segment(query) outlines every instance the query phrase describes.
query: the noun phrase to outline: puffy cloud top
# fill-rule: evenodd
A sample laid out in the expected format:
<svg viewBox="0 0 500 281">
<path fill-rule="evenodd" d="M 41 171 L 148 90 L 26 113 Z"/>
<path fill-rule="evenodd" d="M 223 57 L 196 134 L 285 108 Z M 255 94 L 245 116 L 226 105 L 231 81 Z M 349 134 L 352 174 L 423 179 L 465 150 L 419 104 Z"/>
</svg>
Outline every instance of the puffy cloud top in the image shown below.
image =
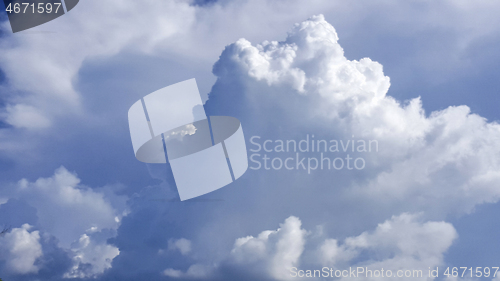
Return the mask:
<svg viewBox="0 0 500 281">
<path fill-rule="evenodd" d="M 51 256 L 45 258 L 42 248 L 43 242 L 50 248 L 57 248 L 48 251 L 53 252 L 61 250 L 71 259 L 73 264 L 63 276 L 74 278 L 95 277 L 111 267 L 111 261 L 120 254 L 118 248 L 107 243 L 108 239 L 116 235 L 116 230 L 120 224 L 120 220 L 124 213 L 118 206 L 122 203 L 123 198 L 104 188 L 98 191 L 82 185 L 78 177 L 63 167 L 59 167 L 52 177 L 40 178 L 33 182 L 24 179 L 20 180 L 8 194 L 11 198 L 5 205 L 15 212 L 22 207 L 21 212 L 32 209 L 36 214 L 35 218 L 29 215 L 25 216 L 13 216 L 11 222 L 18 224 L 20 220 L 32 219 L 38 230 L 29 232 L 31 226 L 25 224 L 20 228 L 14 228 L 11 232 L 0 238 L 0 247 L 5 254 L 0 254 L 6 261 L 7 266 L 14 273 L 36 273 L 46 261 L 51 259 Z M 43 258 L 43 262 L 34 263 L 39 258 Z M 44 240 L 40 241 L 41 233 Z"/>
<path fill-rule="evenodd" d="M 336 239 L 325 239 L 319 250 L 321 263 L 326 266 L 337 268 L 344 268 L 348 266 L 356 266 L 367 267 L 372 270 L 389 269 L 393 271 L 400 270 L 425 270 L 429 267 L 438 266 L 443 263 L 443 255 L 458 236 L 455 229 L 450 223 L 433 221 L 422 222 L 419 215 L 404 213 L 379 224 L 373 232 L 365 232 L 358 236 L 347 237 L 341 245 Z"/>
<path fill-rule="evenodd" d="M 214 280 L 248 277 L 261 280 L 296 280 L 298 270 L 312 270 L 326 267 L 336 270 L 344 270 L 350 267 L 362 267 L 373 271 L 382 269 L 391 270 L 395 277 L 398 270 L 420 270 L 425 274 L 428 268 L 443 265 L 443 256 L 458 236 L 453 226 L 447 222 L 431 221 L 424 222 L 418 214 L 404 213 L 393 217 L 380 224 L 372 231 L 367 231 L 357 236 L 351 236 L 344 239 L 341 244 L 338 239 L 329 238 L 322 232 L 321 227 L 317 227 L 315 231 L 308 231 L 302 228 L 302 222 L 298 217 L 290 216 L 284 221 L 277 230 L 266 230 L 255 236 L 247 236 L 236 239 L 232 250 L 221 264 L 213 264 L 209 261 L 205 261 L 206 266 L 199 263 L 193 265 L 185 272 L 170 268 L 163 271 L 164 275 L 175 278 L 194 278 Z M 363 280 L 386 280 L 383 278 L 377 278 L 361 275 L 356 279 Z M 204 268 L 204 274 L 194 275 L 194 268 Z"/>
<path fill-rule="evenodd" d="M 240 238 L 235 241 L 234 247 L 231 253 L 237 264 L 248 264 L 252 265 L 259 264 L 264 267 L 270 276 L 277 279 L 287 279 L 288 275 L 288 269 L 298 265 L 301 256 L 304 250 L 306 239 L 307 231 L 301 228 L 301 222 L 299 218 L 292 216 L 285 220 L 278 230 L 272 231 L 264 231 L 256 237 L 250 236 Z"/>
<path fill-rule="evenodd" d="M 376 155 L 370 155 L 367 164 L 370 171 L 364 178 L 357 178 L 361 183 L 352 185 L 349 191 L 352 195 L 369 199 L 378 198 L 382 201 L 397 205 L 406 202 L 400 211 L 428 211 L 436 216 L 441 216 L 451 213 L 470 212 L 475 205 L 485 202 L 497 202 L 500 197 L 500 175 L 498 171 L 500 167 L 500 125 L 471 112 L 468 106 L 454 106 L 426 115 L 420 97 L 401 103 L 387 94 L 390 85 L 389 78 L 384 75 L 382 65 L 367 58 L 359 60 L 349 60 L 345 57 L 334 28 L 320 15 L 295 25 L 284 42 L 264 42 L 255 46 L 243 38 L 225 48 L 213 71 L 218 78 L 207 103 L 209 107 L 217 104 L 219 95 L 229 100 L 232 95 L 238 95 L 241 101 L 234 113 L 244 115 L 244 122 L 253 129 L 271 134 L 290 132 L 297 134 L 314 128 L 318 134 L 328 132 L 337 138 L 349 139 L 353 137 L 378 141 L 380 148 Z"/>
<path fill-rule="evenodd" d="M 34 262 L 43 255 L 42 251 L 42 247 L 40 243 L 40 236 L 39 231 L 35 231 L 29 232 L 31 225 L 25 224 L 20 228 L 15 228 L 13 229 L 3 237 L 0 237 L 0 260 L 4 260 L 6 262 L 6 266 L 8 270 L 14 273 L 24 274 L 31 273 L 37 273 L 41 268 Z"/>
<path fill-rule="evenodd" d="M 264 81 L 270 86 L 283 86 L 314 98 L 316 96 L 322 97 L 322 101 L 328 101 L 330 115 L 338 113 L 340 106 L 350 106 L 351 111 L 356 106 L 367 104 L 377 105 L 385 96 L 390 86 L 390 78 L 384 75 L 382 65 L 368 58 L 364 58 L 359 61 L 346 59 L 342 48 L 338 42 L 338 36 L 334 28 L 324 18 L 322 14 L 296 25 L 289 33 L 285 41 L 281 42 L 274 41 L 270 42 L 266 41 L 255 46 L 245 39 L 241 39 L 227 47 L 214 67 L 214 73 L 219 79 L 243 77 L 247 76 L 259 81 Z"/>
<path fill-rule="evenodd" d="M 36 208 L 40 224 L 43 225 L 45 230 L 59 238 L 62 246 L 69 247 L 72 242 L 78 240 L 82 234 L 94 227 L 101 229 L 109 228 L 116 229 L 119 225 L 116 219 L 120 214 L 115 211 L 109 201 L 105 198 L 103 193 L 96 192 L 89 188 L 79 185 L 80 179 L 74 174 L 61 167 L 55 171 L 54 177 L 46 178 L 40 178 L 34 182 L 30 182 L 25 179 L 19 181 L 18 188 L 18 197 L 22 198 L 27 201 L 30 205 Z"/>
</svg>

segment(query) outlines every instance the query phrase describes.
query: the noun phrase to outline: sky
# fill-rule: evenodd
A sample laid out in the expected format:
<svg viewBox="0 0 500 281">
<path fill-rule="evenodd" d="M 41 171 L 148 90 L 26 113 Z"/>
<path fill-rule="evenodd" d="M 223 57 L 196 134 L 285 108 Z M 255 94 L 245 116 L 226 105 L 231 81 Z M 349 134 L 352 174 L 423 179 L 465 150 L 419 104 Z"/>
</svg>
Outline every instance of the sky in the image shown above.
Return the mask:
<svg viewBox="0 0 500 281">
<path fill-rule="evenodd" d="M 500 21 L 500 4 L 493 1 L 319 1 L 124 1 L 80 1 L 68 14 L 42 25 L 14 34 L 4 13 L 0 17 L 0 225 L 9 231 L 0 238 L 0 279 L 6 280 L 295 280 L 291 270 L 344 269 L 361 267 L 372 270 L 423 270 L 424 277 L 397 279 L 423 280 L 500 280 L 500 277 L 445 277 L 446 267 L 500 267 L 497 215 L 500 210 L 500 130 L 498 109 Z M 191 200 L 180 201 L 169 164 L 144 164 L 134 158 L 126 113 L 133 103 L 153 91 L 192 78 L 197 81 L 207 116 L 232 116 L 242 121 L 250 167 L 242 177 L 221 189 Z M 280 150 L 279 143 L 316 140 L 329 143 L 325 151 Z M 340 159 L 328 169 L 321 158 Z M 427 276 L 428 270 L 439 267 L 439 278 Z M 387 280 L 383 277 L 361 277 L 354 280 Z M 342 162 L 342 168 L 332 168 Z"/>
</svg>

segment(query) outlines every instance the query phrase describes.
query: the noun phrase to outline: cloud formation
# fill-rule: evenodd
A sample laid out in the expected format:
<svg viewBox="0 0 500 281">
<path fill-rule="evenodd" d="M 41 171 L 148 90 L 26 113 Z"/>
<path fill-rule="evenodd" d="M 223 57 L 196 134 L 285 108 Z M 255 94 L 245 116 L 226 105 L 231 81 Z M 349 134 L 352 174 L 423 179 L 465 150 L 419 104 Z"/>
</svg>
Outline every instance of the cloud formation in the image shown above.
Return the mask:
<svg viewBox="0 0 500 281">
<path fill-rule="evenodd" d="M 22 227 L 13 229 L 2 237 L 0 237 L 0 260 L 4 260 L 6 269 L 14 273 L 20 274 L 37 273 L 40 269 L 36 262 L 42 255 L 42 247 L 40 243 L 40 235 L 39 231 L 28 231 L 33 227 L 25 223 Z"/>
<path fill-rule="evenodd" d="M 170 239 L 168 242 L 168 250 L 174 251 L 177 250 L 183 255 L 186 255 L 190 253 L 191 251 L 191 241 L 187 239 L 183 238 L 179 238 L 181 239 Z"/>
<path fill-rule="evenodd" d="M 378 225 L 374 231 L 365 232 L 358 236 L 346 238 L 342 244 L 335 239 L 326 239 L 319 249 L 322 264 L 334 268 L 345 268 L 349 266 L 364 267 L 370 270 L 390 269 L 396 274 L 397 270 L 423 270 L 422 276 L 426 277 L 426 271 L 429 267 L 433 268 L 443 265 L 443 255 L 458 236 L 453 226 L 449 223 L 432 221 L 422 222 L 418 215 L 405 213 L 394 217 Z M 361 280 L 386 280 L 383 278 L 369 278 L 365 276 Z"/>
<path fill-rule="evenodd" d="M 299 218 L 292 216 L 284 221 L 276 231 L 263 231 L 256 237 L 250 236 L 239 238 L 235 241 L 234 247 L 231 252 L 231 257 L 237 265 L 248 265 L 255 266 L 255 269 L 264 269 L 270 277 L 277 279 L 287 279 L 288 275 L 288 269 L 299 264 L 299 260 L 304 250 L 306 239 L 307 231 L 301 229 L 301 222 Z"/>
<path fill-rule="evenodd" d="M 498 201 L 498 125 L 470 112 L 467 106 L 452 107 L 428 114 L 424 112 L 420 97 L 402 103 L 387 95 L 390 83 L 380 64 L 368 58 L 350 60 L 345 57 L 335 30 L 322 16 L 315 16 L 293 27 L 285 41 L 253 44 L 248 39 L 241 39 L 227 47 L 214 67 L 214 73 L 218 78 L 207 105 L 209 111 L 240 117 L 246 133 L 272 138 L 302 138 L 309 133 L 323 134 L 325 138 L 352 138 L 377 139 L 380 144 L 379 154 L 367 156 L 367 168 L 358 174 L 317 172 L 311 175 L 254 172 L 236 183 L 209 196 L 220 200 L 191 203 L 181 206 L 169 201 L 173 186 L 166 184 L 165 167 L 147 167 L 164 182 L 156 186 L 137 185 L 129 188 L 131 215 L 124 218 L 124 198 L 118 198 L 107 188 L 84 187 L 75 175 L 64 169 L 57 170 L 54 176 L 33 181 L 24 180 L 0 192 L 0 210 L 15 214 L 14 210 L 25 210 L 22 215 L 12 215 L 18 230 L 28 221 L 38 232 L 57 238 L 53 244 L 68 252 L 72 262 L 65 277 L 100 277 L 104 280 L 145 277 L 151 280 L 166 278 L 209 278 L 235 280 L 234 276 L 256 275 L 261 279 L 287 279 L 282 267 L 311 265 L 340 267 L 346 265 L 401 267 L 437 265 L 443 263 L 443 255 L 457 235 L 450 223 L 440 222 L 449 215 L 469 212 L 478 204 Z M 21 163 L 33 161 L 28 151 L 38 146 L 24 145 L 25 138 L 31 144 L 53 141 L 57 132 L 80 132 L 79 141 L 89 145 L 83 150 L 92 163 L 114 150 L 121 154 L 128 146 L 126 124 L 108 122 L 98 128 L 117 134 L 103 150 L 94 150 L 95 135 L 82 137 L 82 127 L 90 123 L 89 130 L 96 131 L 97 121 L 82 109 L 82 98 L 89 98 L 75 89 L 74 80 L 80 78 L 81 65 L 93 58 L 106 59 L 124 50 L 158 57 L 165 49 L 186 48 L 186 53 L 199 49 L 198 41 L 214 42 L 223 37 L 234 42 L 233 34 L 206 32 L 206 26 L 227 26 L 227 15 L 243 19 L 241 11 L 249 7 L 256 13 L 269 13 L 277 25 L 287 21 L 285 16 L 274 17 L 274 8 L 285 12 L 288 7 L 268 3 L 257 9 L 262 0 L 238 7 L 233 4 L 217 5 L 209 12 L 193 13 L 194 8 L 180 1 L 179 7 L 145 8 L 141 14 L 131 10 L 140 4 L 128 2 L 97 4 L 118 7 L 116 14 L 105 15 L 103 10 L 113 10 L 108 6 L 85 6 L 74 18 L 64 17 L 57 24 L 86 35 L 81 45 L 71 38 L 43 40 L 36 34 L 12 39 L 19 47 L 6 47 L 0 63 L 7 76 L 9 97 L 2 118 L 17 128 L 2 130 L 1 149 L 12 151 L 17 139 L 23 140 L 22 150 L 27 157 L 15 157 Z M 71 120 L 67 128 L 50 131 L 49 127 L 58 117 L 80 113 L 84 124 Z M 261 37 L 280 30 L 267 28 L 268 21 L 249 23 L 242 19 L 238 24 L 252 26 Z M 98 99 L 105 112 L 122 109 L 114 104 L 127 99 L 112 93 L 110 101 Z M 25 70 L 17 63 L 26 58 L 27 62 L 41 67 L 28 72 L 34 78 L 23 85 Z M 48 132 L 52 135 L 43 139 L 26 138 L 22 128 Z M 96 171 L 109 164 L 118 180 L 126 173 L 107 161 L 96 166 Z M 74 149 L 75 143 L 69 141 L 53 150 L 61 154 Z M 179 34 L 193 26 L 194 18 L 202 22 L 194 25 L 195 32 L 181 40 Z M 26 269 L 33 273 L 44 268 L 28 259 Z M 423 212 L 420 216 L 407 213 L 393 217 L 376 227 L 371 226 L 401 212 Z M 96 12 L 104 21 L 89 21 L 88 15 Z M 329 237 L 312 228 L 322 223 Z M 259 231 L 272 228 L 287 217 L 278 230 Z M 165 15 L 164 9 L 176 10 L 176 15 Z M 118 88 L 103 83 L 105 91 Z M 151 33 L 143 31 L 142 26 L 151 26 Z M 167 249 L 164 255 L 158 255 L 159 249 Z M 115 133 L 114 126 L 126 128 Z M 288 9 L 306 11 L 291 5 Z M 104 25 L 112 27 L 103 32 Z"/>
<path fill-rule="evenodd" d="M 498 201 L 500 194 L 499 160 L 500 148 L 497 141 L 500 137 L 500 125 L 471 112 L 467 106 L 452 106 L 426 115 L 420 97 L 401 103 L 387 94 L 390 85 L 389 78 L 384 75 L 382 65 L 366 57 L 358 61 L 346 59 L 334 28 L 320 15 L 295 25 L 283 42 L 264 42 L 255 46 L 245 39 L 241 39 L 227 47 L 214 67 L 214 73 L 218 78 L 207 105 L 211 106 L 223 98 L 235 101 L 236 105 L 231 113 L 242 116 L 252 129 L 258 130 L 276 138 L 281 137 L 270 129 L 280 127 L 282 132 L 302 132 L 313 129 L 311 133 L 324 134 L 328 131 L 337 138 L 349 139 L 353 137 L 378 141 L 381 149 L 367 159 L 368 172 L 346 191 L 352 198 L 359 196 L 371 200 L 375 198 L 395 206 L 404 202 L 408 211 L 428 211 L 436 216 L 469 212 L 478 204 Z M 239 91 L 239 101 L 226 94 Z M 259 114 L 260 123 L 251 120 L 251 115 Z"/>
<path fill-rule="evenodd" d="M 105 3 L 81 3 L 72 11 L 71 16 L 66 16 L 29 30 L 34 34 L 26 36 L 12 35 L 1 41 L 3 51 L 0 57 L 0 64 L 6 75 L 9 87 L 7 105 L 3 111 L 3 119 L 8 123 L 18 128 L 39 129 L 50 126 L 54 118 L 70 114 L 82 114 L 81 97 L 73 83 L 84 60 L 98 56 L 110 56 L 118 53 L 126 47 L 146 52 L 150 52 L 165 40 L 182 31 L 193 22 L 195 8 L 184 1 L 175 1 L 163 2 L 158 5 L 140 5 L 132 1 L 112 1 Z M 88 17 L 104 19 L 89 25 Z M 10 29 L 8 22 L 3 22 L 2 30 Z M 45 30 L 59 30 L 54 32 L 44 33 Z M 141 9 L 142 13 L 137 13 L 134 9 Z"/>
<path fill-rule="evenodd" d="M 121 253 L 118 248 L 112 245 L 107 244 L 107 236 L 100 233 L 92 235 L 83 234 L 77 242 L 73 243 L 71 250 L 74 254 L 73 259 L 73 267 L 63 276 L 66 278 L 81 278 L 96 277 L 101 274 L 107 269 L 112 268 L 112 260 Z"/>
<path fill-rule="evenodd" d="M 111 267 L 111 262 L 119 253 L 118 248 L 107 243 L 108 239 L 114 237 L 125 210 L 119 208 L 123 207 L 124 198 L 116 195 L 111 191 L 96 191 L 84 186 L 80 185 L 80 179 L 74 174 L 62 167 L 57 169 L 52 177 L 46 178 L 40 178 L 33 183 L 23 178 L 10 190 L 4 190 L 11 199 L 0 206 L 8 212 L 21 213 L 12 217 L 9 223 L 22 224 L 27 220 L 37 226 L 38 230 L 29 232 L 31 226 L 24 224 L 19 228 L 15 228 L 2 239 L 3 247 L 10 255 L 5 258 L 8 267 L 18 273 L 36 273 L 41 265 L 34 264 L 35 260 L 42 257 L 43 253 L 40 238 L 40 231 L 46 236 L 45 240 L 50 240 L 49 237 L 55 237 L 57 245 L 49 246 L 64 249 L 73 260 L 73 266 L 64 276 L 69 277 L 91 277 L 104 272 L 104 270 Z M 34 213 L 30 215 L 32 208 Z"/>
<path fill-rule="evenodd" d="M 277 230 L 266 230 L 255 236 L 247 236 L 236 239 L 232 250 L 227 255 L 226 259 L 218 265 L 209 267 L 210 261 L 205 261 L 205 267 L 199 263 L 193 265 L 185 272 L 170 268 L 163 271 L 164 275 L 175 278 L 189 278 L 214 280 L 234 278 L 258 278 L 262 280 L 295 280 L 300 269 L 305 276 L 307 270 L 311 271 L 318 270 L 323 271 L 323 267 L 330 274 L 330 269 L 342 271 L 351 268 L 361 268 L 374 271 L 383 269 L 392 271 L 395 277 L 399 269 L 403 272 L 416 270 L 423 273 L 418 277 L 408 279 L 421 280 L 423 276 L 427 280 L 432 280 L 427 274 L 429 267 L 443 266 L 443 255 L 458 236 L 454 228 L 450 223 L 434 221 L 423 222 L 419 214 L 403 213 L 377 225 L 375 229 L 356 236 L 346 237 L 341 243 L 339 239 L 330 238 L 318 227 L 312 231 L 307 231 L 301 227 L 302 222 L 299 218 L 291 216 L 284 221 Z M 367 277 L 365 273 L 356 276 L 357 280 L 386 280 L 381 277 Z M 198 274 L 194 274 L 195 268 L 199 268 Z M 305 244 L 310 245 L 306 250 Z"/>
<path fill-rule="evenodd" d="M 17 186 L 17 192 L 16 197 L 21 198 L 30 205 L 36 208 L 39 222 L 47 232 L 57 236 L 62 246 L 69 247 L 72 242 L 77 240 L 88 230 L 95 228 L 100 230 L 105 229 L 116 229 L 119 224 L 119 219 L 122 214 L 118 213 L 109 202 L 109 199 L 105 198 L 103 193 L 97 192 L 87 187 L 79 185 L 80 179 L 74 174 L 61 167 L 55 171 L 55 174 L 49 178 L 40 178 L 34 182 L 30 182 L 26 179 L 20 180 Z"/>
</svg>

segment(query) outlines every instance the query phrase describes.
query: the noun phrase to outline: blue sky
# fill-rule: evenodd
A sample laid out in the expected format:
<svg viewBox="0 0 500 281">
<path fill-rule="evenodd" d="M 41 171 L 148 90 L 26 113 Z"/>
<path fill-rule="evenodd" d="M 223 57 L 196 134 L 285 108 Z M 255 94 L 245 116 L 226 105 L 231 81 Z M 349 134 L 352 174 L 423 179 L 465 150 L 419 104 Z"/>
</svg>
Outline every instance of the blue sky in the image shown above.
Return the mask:
<svg viewBox="0 0 500 281">
<path fill-rule="evenodd" d="M 496 216 L 499 210 L 500 127 L 497 123 L 498 62 L 498 4 L 487 1 L 474 2 L 438 1 L 307 1 L 277 2 L 261 0 L 257 1 L 221 1 L 205 4 L 177 1 L 142 4 L 132 1 L 82 2 L 67 15 L 23 33 L 12 34 L 4 17 L 1 27 L 0 80 L 0 201 L 0 225 L 10 226 L 10 232 L 0 238 L 0 277 L 4 280 L 51 280 L 76 279 L 119 280 L 291 280 L 287 268 L 318 269 L 324 266 L 341 269 L 351 266 L 399 269 L 425 269 L 438 266 L 494 267 L 499 265 Z M 167 165 L 141 163 L 134 158 L 127 122 L 127 109 L 138 99 L 158 89 L 195 77 L 208 115 L 235 116 L 241 121 L 249 150 L 251 136 L 260 136 L 262 140 L 302 140 L 308 135 L 327 140 L 376 139 L 380 146 L 379 152 L 354 155 L 365 159 L 366 167 L 361 170 L 317 170 L 313 171 L 249 169 L 240 179 L 230 185 L 192 201 L 178 202 L 173 176 Z M 294 157 L 289 153 L 269 152 L 270 157 Z M 311 152 L 304 157 L 320 157 Z"/>
</svg>

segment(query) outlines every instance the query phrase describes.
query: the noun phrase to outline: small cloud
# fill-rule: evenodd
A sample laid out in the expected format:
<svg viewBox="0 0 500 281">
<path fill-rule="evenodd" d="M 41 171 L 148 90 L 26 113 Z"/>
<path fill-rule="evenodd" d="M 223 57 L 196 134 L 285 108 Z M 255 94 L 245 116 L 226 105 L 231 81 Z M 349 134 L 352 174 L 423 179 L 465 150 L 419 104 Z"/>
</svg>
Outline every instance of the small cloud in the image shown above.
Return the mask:
<svg viewBox="0 0 500 281">
<path fill-rule="evenodd" d="M 168 276 L 174 278 L 180 278 L 201 279 L 209 277 L 213 270 L 213 268 L 205 265 L 199 264 L 194 264 L 190 266 L 186 272 L 183 272 L 180 270 L 169 268 L 163 271 L 163 275 Z"/>
<path fill-rule="evenodd" d="M 163 271 L 163 275 L 175 278 L 179 278 L 183 276 L 184 273 L 182 271 L 173 269 L 171 268 L 169 268 Z"/>
<path fill-rule="evenodd" d="M 170 239 L 168 242 L 168 250 L 172 251 L 177 250 L 183 255 L 186 255 L 190 253 L 192 248 L 192 244 L 190 240 L 183 238 L 179 238 L 181 239 Z"/>
<path fill-rule="evenodd" d="M 15 104 L 17 105 L 7 106 L 4 113 L 7 116 L 5 120 L 8 124 L 21 128 L 36 129 L 41 129 L 49 127 L 51 125 L 51 121 L 38 109 L 30 105 L 22 104 Z"/>
</svg>

